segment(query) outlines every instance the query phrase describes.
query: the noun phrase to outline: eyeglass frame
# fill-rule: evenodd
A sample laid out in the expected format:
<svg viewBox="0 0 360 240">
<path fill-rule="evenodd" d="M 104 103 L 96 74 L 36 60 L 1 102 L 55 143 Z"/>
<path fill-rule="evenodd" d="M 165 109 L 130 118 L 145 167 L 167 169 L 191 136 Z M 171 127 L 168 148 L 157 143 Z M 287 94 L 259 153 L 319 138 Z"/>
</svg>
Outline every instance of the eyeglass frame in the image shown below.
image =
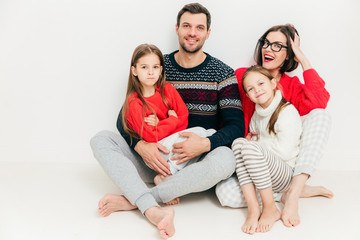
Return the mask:
<svg viewBox="0 0 360 240">
<path fill-rule="evenodd" d="M 263 46 L 260 46 L 264 49 L 268 48 L 270 45 L 271 50 L 275 52 L 279 52 L 283 49 L 281 48 L 286 48 L 287 50 L 288 46 L 283 45 L 278 42 L 276 42 L 270 43 L 268 40 L 264 39 L 259 39 L 260 44 Z M 274 45 L 272 44 L 275 44 L 280 45 L 280 49 L 278 51 L 274 50 L 272 46 Z M 264 46 L 266 42 L 267 44 L 267 45 L 265 48 Z"/>
</svg>

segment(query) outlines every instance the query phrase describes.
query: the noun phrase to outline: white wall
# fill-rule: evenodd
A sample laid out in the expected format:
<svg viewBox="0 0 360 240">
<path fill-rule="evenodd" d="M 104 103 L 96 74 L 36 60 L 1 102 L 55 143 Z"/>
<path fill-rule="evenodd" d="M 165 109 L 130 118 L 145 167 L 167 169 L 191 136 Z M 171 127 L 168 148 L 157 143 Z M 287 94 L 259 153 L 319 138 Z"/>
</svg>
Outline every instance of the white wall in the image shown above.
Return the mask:
<svg viewBox="0 0 360 240">
<path fill-rule="evenodd" d="M 129 1 L 125 2 L 114 0 L 0 0 L 0 161 L 94 162 L 88 140 L 98 131 L 104 129 L 116 131 L 115 124 L 118 112 L 123 102 L 132 51 L 138 45 L 145 42 L 157 45 L 165 54 L 178 48 L 175 27 L 177 13 L 187 1 L 153 0 Z M 331 0 L 317 1 L 261 0 L 253 1 L 217 0 L 215 1 L 200 1 L 211 11 L 213 19 L 211 36 L 205 45 L 205 51 L 222 60 L 235 69 L 252 63 L 252 55 L 257 39 L 271 26 L 276 24 L 293 23 L 297 28 L 301 37 L 301 46 L 313 65 L 326 82 L 331 98 L 328 108 L 333 117 L 333 125 L 326 155 L 319 166 L 320 170 L 360 170 L 359 117 L 355 102 L 359 98 L 360 80 L 359 75 L 360 59 L 359 50 L 360 28 L 359 1 L 355 0 L 335 1 Z M 302 76 L 299 68 L 294 74 Z"/>
</svg>

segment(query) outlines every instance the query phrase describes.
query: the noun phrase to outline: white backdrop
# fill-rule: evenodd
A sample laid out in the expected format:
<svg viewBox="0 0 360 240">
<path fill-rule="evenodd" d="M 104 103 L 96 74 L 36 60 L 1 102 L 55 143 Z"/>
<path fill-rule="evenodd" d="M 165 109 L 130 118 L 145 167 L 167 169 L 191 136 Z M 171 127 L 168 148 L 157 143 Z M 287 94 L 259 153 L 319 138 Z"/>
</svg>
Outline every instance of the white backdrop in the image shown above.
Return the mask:
<svg viewBox="0 0 360 240">
<path fill-rule="evenodd" d="M 152 1 L 86 0 L 0 0 L 0 161 L 31 162 L 35 161 L 56 162 L 95 162 L 89 146 L 89 139 L 97 132 L 104 129 L 116 131 L 115 125 L 118 112 L 123 102 L 132 51 L 138 45 L 145 42 L 155 44 L 166 54 L 178 48 L 175 26 L 177 13 L 187 1 L 156 0 Z M 231 1 L 227 0 L 200 1 L 212 14 L 212 31 L 209 39 L 205 44 L 204 50 L 234 68 L 250 65 L 253 61 L 252 55 L 257 39 L 272 25 L 290 23 L 295 25 L 301 37 L 301 46 L 313 66 L 327 83 L 327 88 L 331 95 L 328 109 L 333 118 L 332 130 L 326 154 L 319 167 L 320 170 L 360 170 L 359 121 L 359 113 L 355 104 L 359 97 L 360 81 L 359 75 L 360 61 L 359 51 L 360 31 L 360 2 L 356 0 L 335 1 L 331 0 L 318 1 L 308 0 L 297 1 L 283 0 Z M 303 76 L 299 68 L 294 74 Z"/>
</svg>

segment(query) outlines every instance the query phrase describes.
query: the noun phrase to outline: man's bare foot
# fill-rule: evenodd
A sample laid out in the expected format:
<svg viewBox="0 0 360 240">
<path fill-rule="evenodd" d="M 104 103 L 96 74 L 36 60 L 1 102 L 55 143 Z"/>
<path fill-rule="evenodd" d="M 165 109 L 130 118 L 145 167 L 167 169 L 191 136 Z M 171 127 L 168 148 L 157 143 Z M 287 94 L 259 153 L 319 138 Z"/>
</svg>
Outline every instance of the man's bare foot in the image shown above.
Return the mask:
<svg viewBox="0 0 360 240">
<path fill-rule="evenodd" d="M 256 230 L 256 232 L 268 232 L 272 227 L 274 223 L 280 219 L 280 212 L 276 206 L 275 203 L 273 206 L 265 207 L 263 207 L 262 211 Z"/>
<path fill-rule="evenodd" d="M 155 225 L 159 229 L 160 235 L 163 239 L 167 239 L 172 236 L 173 236 L 175 232 L 174 221 L 174 217 L 175 213 L 173 208 L 169 208 L 151 207 L 145 211 L 145 215 L 151 223 Z"/>
<path fill-rule="evenodd" d="M 107 194 L 99 201 L 98 206 L 98 214 L 104 217 L 108 216 L 112 213 L 117 211 L 128 210 L 132 210 L 137 208 L 137 207 L 131 204 L 123 195 Z"/>
<path fill-rule="evenodd" d="M 158 185 L 171 175 L 164 177 L 163 175 L 159 174 L 155 176 L 154 181 L 155 185 Z M 165 203 L 165 204 L 169 206 L 170 205 L 175 205 L 180 204 L 180 198 L 178 197 L 170 201 Z"/>
<path fill-rule="evenodd" d="M 329 198 L 331 198 L 335 195 L 330 190 L 324 187 L 320 186 L 313 186 L 305 185 L 300 195 L 298 197 L 296 193 L 293 193 L 289 190 L 283 193 L 281 200 L 281 201 L 284 205 L 284 208 L 281 214 L 281 219 L 286 227 L 294 227 L 300 224 L 300 218 L 298 212 L 298 201 L 299 197 L 301 198 L 308 198 L 317 196 L 321 196 Z"/>
<path fill-rule="evenodd" d="M 258 206 L 257 208 L 251 209 L 248 208 L 248 215 L 244 224 L 241 229 L 244 233 L 251 234 L 255 233 L 256 227 L 257 229 L 258 222 L 260 215 L 260 209 Z"/>
</svg>

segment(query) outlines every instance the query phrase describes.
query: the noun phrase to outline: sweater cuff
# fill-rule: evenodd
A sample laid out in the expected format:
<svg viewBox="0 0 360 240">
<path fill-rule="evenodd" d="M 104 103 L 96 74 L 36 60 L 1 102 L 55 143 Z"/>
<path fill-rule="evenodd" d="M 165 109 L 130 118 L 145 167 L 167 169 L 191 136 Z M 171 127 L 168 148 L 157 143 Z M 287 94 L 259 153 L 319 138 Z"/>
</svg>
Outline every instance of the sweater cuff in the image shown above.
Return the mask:
<svg viewBox="0 0 360 240">
<path fill-rule="evenodd" d="M 210 140 L 210 149 L 209 153 L 211 151 L 219 146 L 220 146 L 217 142 L 215 138 L 211 136 L 210 137 L 206 137 Z"/>
</svg>

